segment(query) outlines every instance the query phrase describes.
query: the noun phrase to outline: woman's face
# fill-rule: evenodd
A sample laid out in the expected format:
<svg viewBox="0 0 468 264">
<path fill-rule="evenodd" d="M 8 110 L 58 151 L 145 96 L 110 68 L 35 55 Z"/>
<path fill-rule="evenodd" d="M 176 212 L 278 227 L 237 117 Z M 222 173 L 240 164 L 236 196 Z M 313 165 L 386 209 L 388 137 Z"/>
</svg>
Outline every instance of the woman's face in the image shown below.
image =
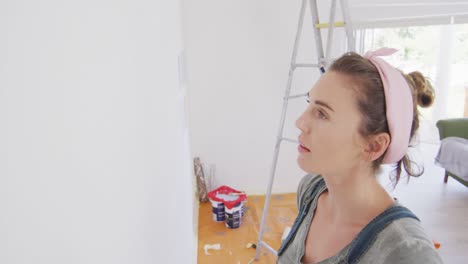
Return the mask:
<svg viewBox="0 0 468 264">
<path fill-rule="evenodd" d="M 298 159 L 298 163 L 301 169 L 309 173 L 315 173 L 325 175 L 344 175 L 354 169 L 362 159 L 364 141 L 358 132 L 358 128 L 361 122 L 361 117 L 357 105 L 355 93 L 352 88 L 350 78 L 342 74 L 331 71 L 323 75 L 309 92 L 309 105 L 305 111 L 296 122 L 296 126 L 300 129 L 301 133 L 299 137 L 300 144 L 298 148 L 299 154 Z"/>
</svg>

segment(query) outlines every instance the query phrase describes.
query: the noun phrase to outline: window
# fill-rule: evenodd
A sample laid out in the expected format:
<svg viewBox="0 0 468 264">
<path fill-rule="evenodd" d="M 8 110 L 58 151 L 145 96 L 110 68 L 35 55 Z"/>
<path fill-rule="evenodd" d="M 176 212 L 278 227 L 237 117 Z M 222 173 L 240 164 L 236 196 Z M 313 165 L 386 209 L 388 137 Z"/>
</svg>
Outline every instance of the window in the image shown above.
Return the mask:
<svg viewBox="0 0 468 264">
<path fill-rule="evenodd" d="M 422 26 L 395 28 L 363 29 L 357 32 L 358 50 L 361 54 L 368 50 L 374 50 L 381 47 L 389 47 L 396 48 L 401 51 L 385 60 L 407 73 L 416 70 L 421 72 L 430 79 L 436 91 L 436 96 L 434 104 L 431 108 L 419 109 L 422 115 L 421 122 L 421 141 L 437 142 L 438 135 L 435 125 L 437 120 L 445 118 L 468 117 L 468 24 L 429 26 Z"/>
</svg>

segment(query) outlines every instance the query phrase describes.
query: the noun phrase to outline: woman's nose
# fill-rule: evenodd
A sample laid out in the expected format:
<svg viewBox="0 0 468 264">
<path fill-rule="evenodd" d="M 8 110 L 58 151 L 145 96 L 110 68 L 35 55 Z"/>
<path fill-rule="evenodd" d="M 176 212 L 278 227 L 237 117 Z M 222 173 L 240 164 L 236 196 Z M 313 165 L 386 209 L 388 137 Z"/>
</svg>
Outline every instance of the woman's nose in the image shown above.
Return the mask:
<svg viewBox="0 0 468 264">
<path fill-rule="evenodd" d="M 305 132 L 306 128 L 305 124 L 304 113 L 303 114 L 302 113 L 296 121 L 295 124 L 297 128 L 303 132 Z"/>
</svg>

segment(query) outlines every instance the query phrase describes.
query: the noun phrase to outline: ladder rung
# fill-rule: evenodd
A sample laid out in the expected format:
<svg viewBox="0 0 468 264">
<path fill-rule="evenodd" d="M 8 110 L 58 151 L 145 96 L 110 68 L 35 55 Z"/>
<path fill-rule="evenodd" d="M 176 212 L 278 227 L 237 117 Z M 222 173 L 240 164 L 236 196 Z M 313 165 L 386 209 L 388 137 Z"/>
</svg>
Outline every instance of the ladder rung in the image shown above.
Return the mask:
<svg viewBox="0 0 468 264">
<path fill-rule="evenodd" d="M 275 250 L 265 242 L 264 241 L 260 241 L 260 243 L 259 244 L 264 247 L 271 252 L 276 256 L 277 256 L 277 251 Z"/>
<path fill-rule="evenodd" d="M 290 99 L 302 97 L 307 96 L 307 93 L 302 93 L 304 94 L 299 94 L 286 97 L 284 98 L 286 99 Z"/>
<path fill-rule="evenodd" d="M 315 25 L 315 27 L 320 29 L 321 28 L 328 28 L 330 27 L 329 23 L 319 23 Z M 344 27 L 345 25 L 346 24 L 342 21 L 338 21 L 333 24 L 335 28 L 336 27 Z"/>
<path fill-rule="evenodd" d="M 291 139 L 282 137 L 279 139 L 289 142 L 298 144 L 300 143 L 296 140 Z"/>
<path fill-rule="evenodd" d="M 295 63 L 297 64 L 293 64 L 293 65 L 295 68 L 300 67 L 318 67 L 321 65 L 317 64 L 301 63 Z"/>
</svg>

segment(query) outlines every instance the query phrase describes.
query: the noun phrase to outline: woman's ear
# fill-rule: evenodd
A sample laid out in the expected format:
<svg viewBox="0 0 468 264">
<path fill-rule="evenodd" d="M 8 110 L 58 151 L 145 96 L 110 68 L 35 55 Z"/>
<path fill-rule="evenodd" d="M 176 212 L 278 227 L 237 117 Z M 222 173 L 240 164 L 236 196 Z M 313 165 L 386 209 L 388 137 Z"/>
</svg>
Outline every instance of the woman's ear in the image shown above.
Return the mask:
<svg viewBox="0 0 468 264">
<path fill-rule="evenodd" d="M 379 133 L 381 134 L 374 135 L 369 138 L 368 143 L 368 148 L 364 151 L 366 152 L 366 156 L 370 162 L 376 160 L 384 154 L 388 147 L 390 143 L 390 135 L 387 133 Z"/>
</svg>

